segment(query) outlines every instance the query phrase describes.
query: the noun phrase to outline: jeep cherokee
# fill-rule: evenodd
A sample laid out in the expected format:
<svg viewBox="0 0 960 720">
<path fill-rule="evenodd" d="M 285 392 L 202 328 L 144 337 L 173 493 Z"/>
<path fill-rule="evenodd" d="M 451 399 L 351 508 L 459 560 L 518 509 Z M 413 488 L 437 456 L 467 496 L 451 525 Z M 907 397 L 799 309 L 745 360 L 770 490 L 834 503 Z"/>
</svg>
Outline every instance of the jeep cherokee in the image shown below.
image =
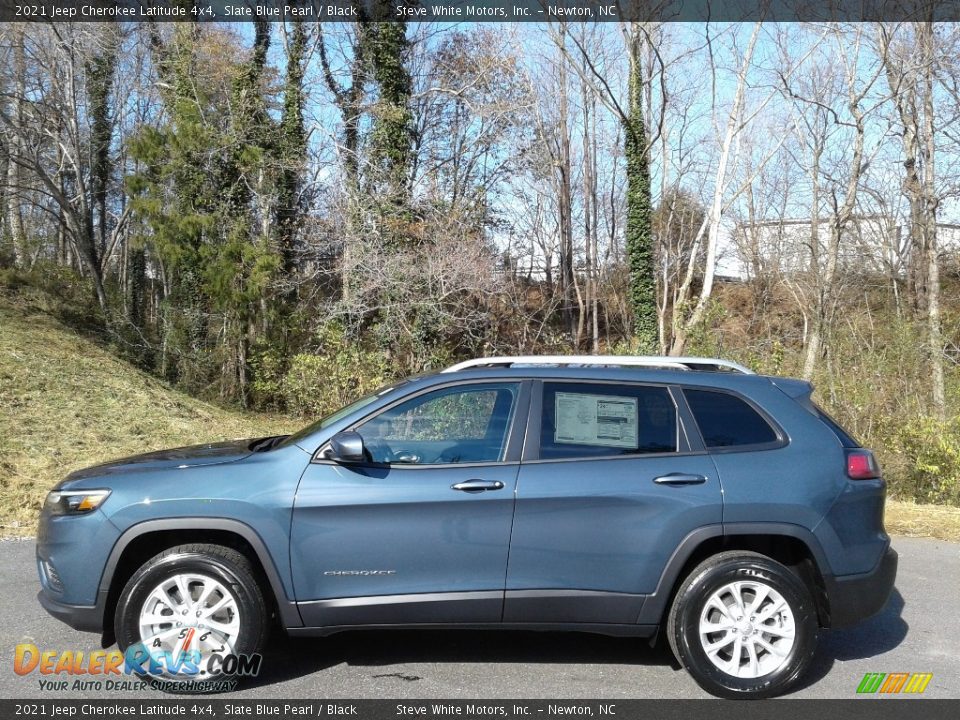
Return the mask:
<svg viewBox="0 0 960 720">
<path fill-rule="evenodd" d="M 852 625 L 882 609 L 893 586 L 898 561 L 883 527 L 885 486 L 873 457 L 812 402 L 809 382 L 757 375 L 734 363 L 717 359 L 583 356 L 480 358 L 378 390 L 293 435 L 205 445 L 146 454 L 71 473 L 49 493 L 41 513 L 36 551 L 43 608 L 76 629 L 100 632 L 124 650 L 136 645 L 175 656 L 186 651 L 252 653 L 261 649 L 273 624 L 293 635 L 326 635 L 357 627 L 446 627 L 571 630 L 650 638 L 663 634 L 680 662 L 706 691 L 722 697 L 768 697 L 788 691 L 801 677 L 814 655 L 819 629 Z"/>
</svg>

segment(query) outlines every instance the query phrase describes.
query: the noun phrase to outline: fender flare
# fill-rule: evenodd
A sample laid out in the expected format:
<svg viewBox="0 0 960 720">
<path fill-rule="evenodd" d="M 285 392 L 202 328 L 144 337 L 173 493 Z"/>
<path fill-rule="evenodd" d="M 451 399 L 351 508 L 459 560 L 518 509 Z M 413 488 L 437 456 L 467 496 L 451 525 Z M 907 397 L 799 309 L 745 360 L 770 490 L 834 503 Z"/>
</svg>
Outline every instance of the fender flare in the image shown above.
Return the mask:
<svg viewBox="0 0 960 720">
<path fill-rule="evenodd" d="M 149 533 L 167 531 L 209 530 L 231 532 L 241 537 L 252 547 L 264 572 L 277 605 L 279 614 L 284 627 L 302 627 L 302 620 L 296 605 L 288 596 L 271 554 L 257 532 L 250 526 L 240 521 L 226 518 L 216 518 L 191 516 L 150 520 L 138 523 L 125 530 L 114 544 L 103 571 L 99 585 L 97 605 L 104 611 L 117 566 L 124 552 L 131 542 Z"/>
<path fill-rule="evenodd" d="M 831 573 L 825 554 L 817 538 L 809 529 L 795 524 L 774 522 L 741 522 L 733 523 L 708 525 L 693 530 L 682 540 L 668 561 L 660 577 L 655 591 L 646 598 L 636 623 L 642 624 L 661 624 L 674 588 L 680 579 L 680 574 L 694 552 L 706 541 L 721 537 L 745 535 L 784 536 L 801 541 L 809 550 L 822 577 L 826 579 Z"/>
</svg>

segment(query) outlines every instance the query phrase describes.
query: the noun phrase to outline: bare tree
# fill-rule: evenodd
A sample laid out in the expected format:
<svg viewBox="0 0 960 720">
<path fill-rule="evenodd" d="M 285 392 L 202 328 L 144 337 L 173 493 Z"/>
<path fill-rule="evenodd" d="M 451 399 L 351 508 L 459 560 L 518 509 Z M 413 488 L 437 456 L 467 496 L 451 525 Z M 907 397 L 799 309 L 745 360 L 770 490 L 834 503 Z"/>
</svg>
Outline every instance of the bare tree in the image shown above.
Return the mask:
<svg viewBox="0 0 960 720">
<path fill-rule="evenodd" d="M 937 214 L 941 199 L 937 185 L 936 164 L 935 76 L 939 59 L 931 5 L 929 9 L 931 16 L 924 22 L 911 23 L 908 28 L 879 25 L 877 29 L 877 42 L 884 64 L 892 98 L 902 130 L 904 180 L 902 190 L 910 204 L 909 230 L 911 249 L 911 272 L 918 311 L 926 314 L 927 332 L 927 355 L 930 369 L 933 407 L 938 415 L 945 416 L 946 405 L 943 360 L 943 342 L 940 311 L 939 253 L 937 233 Z"/>
<path fill-rule="evenodd" d="M 866 119 L 884 100 L 876 100 L 866 108 L 864 104 L 884 70 L 879 61 L 870 67 L 864 53 L 864 34 L 861 26 L 842 27 L 834 26 L 829 30 L 837 53 L 826 56 L 822 63 L 812 65 L 810 73 L 796 83 L 784 80 L 784 92 L 798 105 L 799 117 L 797 124 L 803 128 L 801 141 L 807 146 L 806 170 L 810 178 L 809 275 L 813 285 L 809 306 L 812 317 L 806 339 L 806 347 L 802 373 L 804 378 L 811 379 L 822 352 L 824 340 L 829 331 L 836 302 L 836 287 L 841 246 L 855 213 L 860 185 L 865 171 L 882 144 L 877 142 L 870 157 L 865 155 Z M 830 208 L 826 243 L 821 239 L 821 197 L 824 193 Z M 828 148 L 844 147 L 839 161 L 824 169 L 824 155 Z"/>
<path fill-rule="evenodd" d="M 742 116 L 747 85 L 747 79 L 758 37 L 762 26 L 757 22 L 748 41 L 737 76 L 737 82 L 732 105 L 728 117 L 718 160 L 712 201 L 703 226 L 707 236 L 703 278 L 697 300 L 689 314 L 685 318 L 686 309 L 691 300 L 698 252 L 691 253 L 687 271 L 674 303 L 673 336 L 670 354 L 675 356 L 683 353 L 689 331 L 700 322 L 712 292 L 716 268 L 717 250 L 722 217 L 725 204 L 726 180 L 733 141 L 746 125 L 746 121 Z"/>
<path fill-rule="evenodd" d="M 102 262 L 104 248 L 97 242 L 94 227 L 95 190 L 91 172 L 86 92 L 87 70 L 99 47 L 94 35 L 96 28 L 52 24 L 30 26 L 29 32 L 19 36 L 30 56 L 30 75 L 12 89 L 0 114 L 0 124 L 17 149 L 10 157 L 12 171 L 8 173 L 8 191 L 18 202 L 35 202 L 46 212 L 54 215 L 70 242 L 86 274 L 91 278 L 98 304 L 103 311 L 107 309 Z M 117 221 L 113 229 L 114 235 L 122 230 L 123 222 Z"/>
<path fill-rule="evenodd" d="M 360 17 L 357 23 L 351 25 L 343 54 L 346 67 L 343 72 L 349 79 L 349 84 L 343 84 L 337 77 L 327 44 L 327 37 L 322 24 L 318 24 L 317 47 L 324 80 L 340 113 L 343 127 L 340 147 L 344 177 L 344 190 L 346 206 L 345 229 L 342 251 L 342 271 L 341 291 L 345 299 L 349 298 L 351 291 L 351 269 L 353 261 L 351 254 L 353 239 L 359 232 L 360 174 L 360 155 L 361 123 L 364 109 L 365 87 L 369 77 L 369 68 L 368 64 L 370 23 L 363 9 L 359 7 Z"/>
<path fill-rule="evenodd" d="M 673 320 L 673 339 L 670 349 L 671 356 L 683 354 L 689 334 L 702 320 L 712 294 L 715 279 L 721 230 L 725 212 L 754 181 L 756 177 L 775 155 L 786 140 L 787 133 L 783 132 L 770 150 L 753 165 L 753 172 L 730 190 L 728 184 L 734 159 L 733 155 L 734 145 L 742 139 L 746 130 L 778 94 L 775 88 L 748 110 L 746 99 L 754 53 L 763 24 L 759 21 L 754 26 L 742 55 L 738 59 L 735 88 L 719 149 L 713 183 L 712 199 L 708 207 L 708 212 L 695 243 L 696 250 L 690 255 L 690 263 L 677 295 Z M 825 29 L 799 57 L 788 59 L 779 69 L 779 74 L 785 82 L 801 67 L 818 46 L 826 32 Z M 703 277 L 699 290 L 695 292 L 694 282 L 699 245 L 706 238 Z M 716 68 L 714 68 L 714 81 L 716 84 Z"/>
</svg>

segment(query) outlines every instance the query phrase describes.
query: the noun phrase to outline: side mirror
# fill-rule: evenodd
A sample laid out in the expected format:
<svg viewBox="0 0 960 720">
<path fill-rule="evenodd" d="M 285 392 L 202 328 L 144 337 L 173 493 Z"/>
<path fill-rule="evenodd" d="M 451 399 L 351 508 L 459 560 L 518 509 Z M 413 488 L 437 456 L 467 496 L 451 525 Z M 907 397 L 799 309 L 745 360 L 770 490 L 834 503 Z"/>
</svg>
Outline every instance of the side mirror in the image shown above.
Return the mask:
<svg viewBox="0 0 960 720">
<path fill-rule="evenodd" d="M 333 436 L 329 442 L 329 449 L 326 453 L 326 458 L 339 463 L 351 463 L 362 462 L 366 460 L 363 439 L 359 433 L 352 431 L 342 431 Z"/>
</svg>

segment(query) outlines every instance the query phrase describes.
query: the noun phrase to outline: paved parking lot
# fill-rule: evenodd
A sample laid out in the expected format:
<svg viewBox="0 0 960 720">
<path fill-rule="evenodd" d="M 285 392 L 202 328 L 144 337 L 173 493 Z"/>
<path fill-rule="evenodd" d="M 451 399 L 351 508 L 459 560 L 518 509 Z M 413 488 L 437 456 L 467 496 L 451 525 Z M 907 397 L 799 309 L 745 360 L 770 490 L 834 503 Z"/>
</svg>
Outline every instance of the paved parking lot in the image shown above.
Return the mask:
<svg viewBox="0 0 960 720">
<path fill-rule="evenodd" d="M 698 698 L 706 696 L 674 662 L 666 648 L 649 648 L 645 641 L 578 634 L 450 631 L 397 632 L 373 631 L 348 633 L 325 639 L 274 638 L 266 656 L 262 675 L 233 694 L 239 698 Z M 850 698 L 866 672 L 932 672 L 934 676 L 924 696 L 960 699 L 960 594 L 960 545 L 933 540 L 898 538 L 893 542 L 901 557 L 897 588 L 884 612 L 854 629 L 824 633 L 812 672 L 794 697 Z M 18 642 L 32 642 L 42 649 L 91 651 L 99 648 L 98 636 L 76 632 L 46 615 L 36 602 L 37 585 L 31 540 L 12 540 L 0 542 L 0 602 L 5 618 L 0 636 L 0 698 L 85 697 L 79 692 L 40 693 L 37 674 L 20 677 L 13 672 L 13 651 Z M 148 689 L 141 694 L 156 697 L 156 692 Z M 88 697 L 103 697 L 102 693 L 90 692 Z"/>
</svg>

